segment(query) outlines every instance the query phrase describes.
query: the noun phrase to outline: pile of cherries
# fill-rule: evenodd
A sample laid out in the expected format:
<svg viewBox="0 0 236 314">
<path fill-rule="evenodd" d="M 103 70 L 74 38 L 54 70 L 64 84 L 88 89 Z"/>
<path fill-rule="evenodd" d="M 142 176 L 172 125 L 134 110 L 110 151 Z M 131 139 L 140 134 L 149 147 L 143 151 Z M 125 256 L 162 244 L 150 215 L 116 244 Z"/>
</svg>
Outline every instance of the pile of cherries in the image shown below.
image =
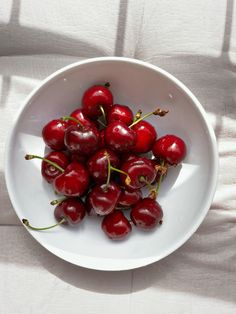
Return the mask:
<svg viewBox="0 0 236 314">
<path fill-rule="evenodd" d="M 151 115 L 163 117 L 169 112 L 158 108 L 152 112 L 143 115 L 140 109 L 135 115 L 128 106 L 113 103 L 113 96 L 109 88 L 111 85 L 107 84 L 92 86 L 85 91 L 82 98 L 82 108 L 78 108 L 68 116 L 53 120 L 46 124 L 41 132 L 45 144 L 53 150 L 44 157 L 33 155 L 25 155 L 26 160 L 37 158 L 42 160 L 41 171 L 43 178 L 51 184 L 56 193 L 62 195 L 62 199 L 52 200 L 51 205 L 56 205 L 54 213 L 57 223 L 51 226 L 43 228 L 32 227 L 27 219 L 22 220 L 25 225 L 34 230 L 42 230 L 49 229 L 61 224 L 75 225 L 81 222 L 85 215 L 97 215 L 101 224 L 102 229 L 107 236 L 113 240 L 125 238 L 131 231 L 133 226 L 142 229 L 151 229 L 162 224 L 163 214 L 162 208 L 156 200 L 160 185 L 169 167 L 179 164 L 184 158 L 186 154 L 186 145 L 182 139 L 174 135 L 166 135 L 157 139 L 156 129 L 148 122 L 144 120 Z M 146 187 L 150 190 L 148 195 L 143 197 L 142 187 Z"/>
</svg>

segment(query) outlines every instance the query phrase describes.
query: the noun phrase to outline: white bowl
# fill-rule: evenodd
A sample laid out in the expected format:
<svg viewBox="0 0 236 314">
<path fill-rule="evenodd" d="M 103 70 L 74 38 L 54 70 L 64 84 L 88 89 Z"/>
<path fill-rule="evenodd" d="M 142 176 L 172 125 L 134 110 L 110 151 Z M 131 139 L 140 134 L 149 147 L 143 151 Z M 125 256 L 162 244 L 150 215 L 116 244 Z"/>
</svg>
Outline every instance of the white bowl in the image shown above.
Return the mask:
<svg viewBox="0 0 236 314">
<path fill-rule="evenodd" d="M 169 133 L 177 134 L 186 141 L 188 153 L 182 165 L 171 169 L 161 187 L 158 199 L 164 210 L 164 222 L 162 226 L 151 232 L 141 232 L 134 227 L 131 235 L 126 241 L 114 242 L 108 239 L 102 231 L 97 219 L 88 217 L 77 228 L 60 227 L 50 230 L 41 232 L 28 230 L 38 242 L 52 253 L 69 262 L 88 268 L 100 270 L 125 270 L 137 268 L 160 260 L 180 247 L 196 230 L 204 218 L 211 204 L 217 182 L 218 164 L 218 157 L 214 132 L 207 119 L 206 113 L 197 99 L 180 81 L 162 69 L 141 61 L 126 58 L 107 57 L 85 60 L 65 67 L 46 78 L 28 97 L 14 124 L 6 149 L 6 181 L 11 200 L 19 219 L 26 218 L 35 226 L 46 226 L 54 223 L 53 208 L 48 202 L 56 197 L 51 186 L 42 180 L 40 170 L 41 164 L 39 160 L 25 161 L 24 154 L 29 153 L 43 155 L 46 149 L 41 136 L 42 127 L 50 120 L 68 114 L 80 105 L 81 96 L 84 90 L 95 83 L 110 82 L 115 102 L 131 106 L 134 111 L 141 108 L 145 112 L 149 112 L 159 106 L 170 111 L 165 118 L 150 117 L 149 121 L 155 125 L 159 136 Z"/>
</svg>

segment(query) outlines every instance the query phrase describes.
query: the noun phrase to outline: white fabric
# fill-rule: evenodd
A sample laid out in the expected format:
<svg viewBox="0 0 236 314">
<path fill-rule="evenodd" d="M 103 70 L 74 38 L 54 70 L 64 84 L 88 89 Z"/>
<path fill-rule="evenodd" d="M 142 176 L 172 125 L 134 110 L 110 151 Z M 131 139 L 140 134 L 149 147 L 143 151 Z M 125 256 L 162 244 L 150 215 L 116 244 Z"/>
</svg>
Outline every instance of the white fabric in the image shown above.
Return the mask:
<svg viewBox="0 0 236 314">
<path fill-rule="evenodd" d="M 51 313 L 140 313 L 189 314 L 196 313 L 236 314 L 236 140 L 236 5 L 233 0 L 224 1 L 206 0 L 127 1 L 57 0 L 44 1 L 28 0 L 6 0 L 1 2 L 0 19 L 0 184 L 0 237 L 1 241 L 0 260 L 0 313 L 6 314 Z M 216 133 L 219 148 L 220 162 L 220 171 L 218 188 L 210 211 L 199 229 L 183 247 L 162 261 L 141 269 L 117 273 L 111 273 L 92 271 L 71 265 L 52 255 L 34 241 L 21 225 L 13 210 L 8 197 L 4 180 L 4 148 L 6 137 L 12 125 L 16 113 L 24 99 L 40 80 L 61 67 L 84 57 L 119 55 L 138 58 L 150 62 L 163 68 L 177 76 L 195 93 L 205 108 Z"/>
</svg>

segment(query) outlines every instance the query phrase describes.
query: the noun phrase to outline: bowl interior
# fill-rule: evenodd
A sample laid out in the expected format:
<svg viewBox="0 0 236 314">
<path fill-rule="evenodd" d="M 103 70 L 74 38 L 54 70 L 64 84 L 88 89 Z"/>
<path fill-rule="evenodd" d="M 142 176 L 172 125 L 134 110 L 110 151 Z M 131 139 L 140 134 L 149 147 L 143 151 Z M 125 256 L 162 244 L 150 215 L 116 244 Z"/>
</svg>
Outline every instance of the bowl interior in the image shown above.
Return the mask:
<svg viewBox="0 0 236 314">
<path fill-rule="evenodd" d="M 14 207 L 20 219 L 28 218 L 33 225 L 46 226 L 54 223 L 53 208 L 48 202 L 56 198 L 51 186 L 43 181 L 40 172 L 40 161 L 36 160 L 30 162 L 24 161 L 24 154 L 29 153 L 43 155 L 45 151 L 45 146 L 41 137 L 41 131 L 44 125 L 50 120 L 68 114 L 80 105 L 82 94 L 87 87 L 97 83 L 110 82 L 115 102 L 130 106 L 134 112 L 141 108 L 143 112 L 149 112 L 158 107 L 170 110 L 169 114 L 164 118 L 150 117 L 149 121 L 155 126 L 159 136 L 172 133 L 181 137 L 186 141 L 188 152 L 183 165 L 171 168 L 161 187 L 158 199 L 164 211 L 164 220 L 162 226 L 151 232 L 141 232 L 133 228 L 133 232 L 127 240 L 119 242 L 115 242 L 108 240 L 101 230 L 99 218 L 87 217 L 83 223 L 76 228 L 60 227 L 53 230 L 41 232 L 30 232 L 41 244 L 55 254 L 73 263 L 90 268 L 109 270 L 129 269 L 145 265 L 160 259 L 173 251 L 187 240 L 196 229 L 203 219 L 210 205 L 215 186 L 216 176 L 216 156 L 214 135 L 206 120 L 205 115 L 201 107 L 184 86 L 166 73 L 151 66 L 147 66 L 140 62 L 124 60 L 104 60 L 100 59 L 72 65 L 48 79 L 44 83 L 37 91 L 30 96 L 14 127 L 7 149 L 6 178 L 10 196 Z"/>
</svg>

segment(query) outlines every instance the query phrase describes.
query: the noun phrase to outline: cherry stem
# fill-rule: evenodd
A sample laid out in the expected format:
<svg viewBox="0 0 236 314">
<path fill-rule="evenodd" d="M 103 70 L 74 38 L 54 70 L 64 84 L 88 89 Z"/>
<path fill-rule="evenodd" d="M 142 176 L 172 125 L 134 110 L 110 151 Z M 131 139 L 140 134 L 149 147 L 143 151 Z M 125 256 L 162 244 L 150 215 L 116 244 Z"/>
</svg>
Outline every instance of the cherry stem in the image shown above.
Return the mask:
<svg viewBox="0 0 236 314">
<path fill-rule="evenodd" d="M 83 126 L 83 124 L 77 119 L 73 117 L 69 116 L 63 116 L 61 119 L 65 121 L 66 120 L 70 120 L 75 122 L 81 126 Z"/>
<path fill-rule="evenodd" d="M 101 111 L 102 115 L 104 119 L 105 125 L 105 127 L 107 123 L 106 120 L 106 114 L 103 107 L 100 105 L 99 107 Z"/>
<path fill-rule="evenodd" d="M 150 190 L 151 192 L 153 189 L 153 188 L 149 181 L 143 176 L 140 176 L 139 180 L 140 182 L 144 182 Z"/>
<path fill-rule="evenodd" d="M 134 122 L 141 118 L 142 114 L 142 110 L 139 109 L 135 115 L 134 119 L 133 123 Z"/>
<path fill-rule="evenodd" d="M 161 174 L 159 179 L 155 190 L 156 196 L 157 197 L 161 184 L 162 180 L 164 174 L 162 170 L 161 173 Z M 165 163 L 165 162 L 163 159 L 161 162 L 161 167 L 164 167 Z"/>
<path fill-rule="evenodd" d="M 104 127 L 106 127 L 106 124 L 105 124 L 99 119 L 96 120 Z"/>
<path fill-rule="evenodd" d="M 38 228 L 31 226 L 28 220 L 26 219 L 22 219 L 22 223 L 26 226 L 32 230 L 40 231 L 41 230 L 46 230 L 51 229 L 62 224 L 66 222 L 66 219 L 64 218 L 62 218 L 59 222 L 55 224 L 48 227 Z"/>
<path fill-rule="evenodd" d="M 129 175 L 125 172 L 112 166 L 110 162 L 110 158 L 108 153 L 106 151 L 106 155 L 108 162 L 108 174 L 106 184 L 107 188 L 110 181 L 111 170 L 112 171 L 118 172 L 126 176 L 125 182 L 128 186 L 131 182 L 131 179 Z"/>
<path fill-rule="evenodd" d="M 108 151 L 105 152 L 108 164 L 108 171 L 106 185 L 106 187 L 107 189 L 110 181 L 111 171 L 111 169 L 110 157 L 109 154 L 107 152 Z"/>
<path fill-rule="evenodd" d="M 67 197 L 62 197 L 64 198 L 52 200 L 50 203 L 52 205 L 57 205 L 61 203 L 67 199 Z"/>
<path fill-rule="evenodd" d="M 107 88 L 111 87 L 110 86 L 110 83 L 108 82 L 107 82 L 103 85 Z"/>
<path fill-rule="evenodd" d="M 154 110 L 156 111 L 150 112 L 142 116 L 133 122 L 129 127 L 130 128 L 134 126 L 134 125 L 138 123 L 144 119 L 145 119 L 152 115 L 157 115 L 161 117 L 166 115 L 169 111 L 163 110 L 159 108 L 158 109 Z"/>
<path fill-rule="evenodd" d="M 64 169 L 54 162 L 53 162 L 50 160 L 46 158 L 35 155 L 33 155 L 27 154 L 26 156 L 25 154 L 25 159 L 28 160 L 35 159 L 39 159 L 44 161 L 51 165 L 62 172 L 64 172 Z"/>
</svg>

